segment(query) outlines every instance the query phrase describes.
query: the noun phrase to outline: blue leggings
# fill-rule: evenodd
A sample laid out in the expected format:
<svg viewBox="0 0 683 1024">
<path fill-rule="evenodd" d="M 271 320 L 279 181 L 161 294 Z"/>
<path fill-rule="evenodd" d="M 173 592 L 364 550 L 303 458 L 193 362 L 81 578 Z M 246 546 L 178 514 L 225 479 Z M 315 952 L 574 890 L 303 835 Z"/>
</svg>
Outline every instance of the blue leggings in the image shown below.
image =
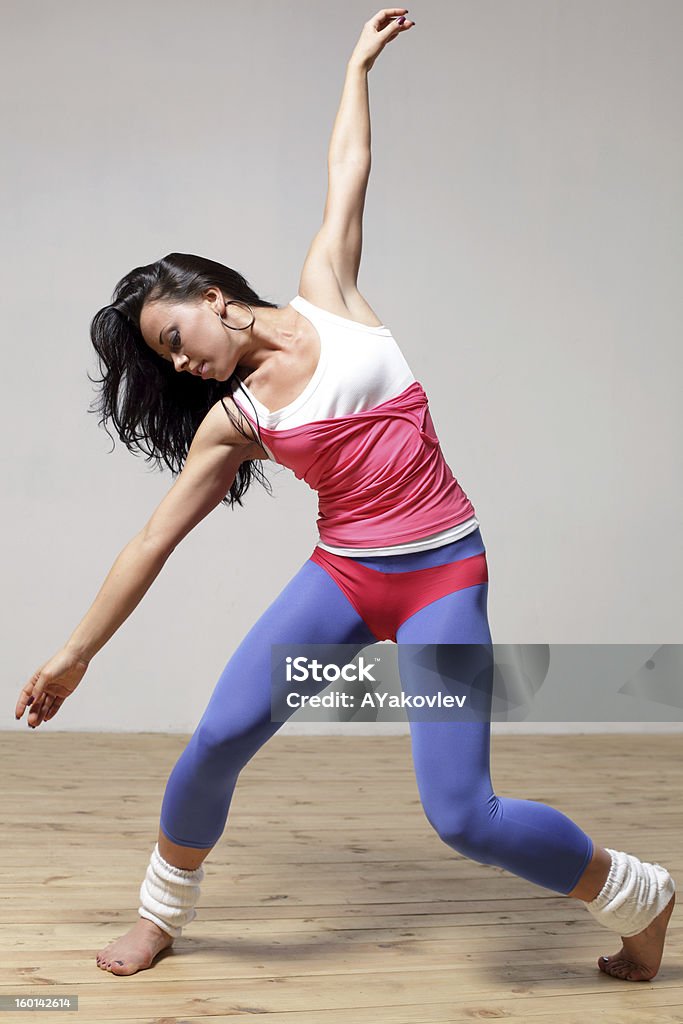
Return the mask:
<svg viewBox="0 0 683 1024">
<path fill-rule="evenodd" d="M 160 825 L 165 836 L 176 845 L 204 849 L 215 845 L 223 833 L 239 772 L 283 723 L 271 721 L 271 644 L 353 644 L 357 652 L 378 640 L 329 572 L 309 558 L 241 641 L 223 671 L 194 734 L 172 770 L 164 794 Z M 419 793 L 427 819 L 447 846 L 475 861 L 496 866 L 563 895 L 573 890 L 592 857 L 593 845 L 589 836 L 564 814 L 541 802 L 496 796 L 490 778 L 490 721 L 410 721 L 412 752 Z M 493 651 L 487 616 L 488 582 L 459 589 L 425 605 L 396 628 L 397 644 L 458 644 L 479 646 L 462 648 L 463 665 L 459 680 L 476 673 L 478 689 L 482 686 L 481 656 L 472 660 L 471 651 L 489 652 L 490 672 L 482 674 L 493 683 Z M 485 551 L 479 528 L 459 541 L 428 551 L 355 560 L 380 573 L 402 573 L 457 561 Z M 319 692 L 329 684 L 321 682 Z"/>
</svg>

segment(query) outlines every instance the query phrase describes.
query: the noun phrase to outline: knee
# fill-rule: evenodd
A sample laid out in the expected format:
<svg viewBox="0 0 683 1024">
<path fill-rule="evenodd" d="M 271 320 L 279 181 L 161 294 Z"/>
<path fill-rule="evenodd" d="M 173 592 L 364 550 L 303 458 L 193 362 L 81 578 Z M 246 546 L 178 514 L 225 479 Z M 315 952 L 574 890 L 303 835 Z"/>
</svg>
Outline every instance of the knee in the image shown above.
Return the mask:
<svg viewBox="0 0 683 1024">
<path fill-rule="evenodd" d="M 191 741 L 196 755 L 202 762 L 219 762 L 223 766 L 228 763 L 236 767 L 243 767 L 261 744 L 256 729 L 242 726 L 236 721 L 229 724 L 217 722 L 214 718 L 199 723 Z"/>
<path fill-rule="evenodd" d="M 494 844 L 492 818 L 485 804 L 480 803 L 472 804 L 468 803 L 441 809 L 437 812 L 425 812 L 430 823 L 442 841 L 451 848 L 465 857 L 483 864 L 494 864 L 492 848 Z"/>
</svg>

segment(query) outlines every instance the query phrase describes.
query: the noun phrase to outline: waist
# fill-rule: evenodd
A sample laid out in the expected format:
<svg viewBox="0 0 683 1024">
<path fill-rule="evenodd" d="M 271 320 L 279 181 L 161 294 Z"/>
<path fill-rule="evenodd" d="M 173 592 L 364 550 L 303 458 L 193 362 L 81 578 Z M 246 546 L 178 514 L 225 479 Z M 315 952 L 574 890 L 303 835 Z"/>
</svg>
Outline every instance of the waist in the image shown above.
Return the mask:
<svg viewBox="0 0 683 1024">
<path fill-rule="evenodd" d="M 389 557 L 395 555 L 401 555 L 423 551 L 429 551 L 452 545 L 477 531 L 480 525 L 475 515 L 471 515 L 464 520 L 457 522 L 443 530 L 412 540 L 405 540 L 395 544 L 366 547 L 341 547 L 328 544 L 320 537 L 316 546 L 333 554 L 349 557 L 373 559 L 377 558 L 378 564 L 386 564 Z"/>
</svg>

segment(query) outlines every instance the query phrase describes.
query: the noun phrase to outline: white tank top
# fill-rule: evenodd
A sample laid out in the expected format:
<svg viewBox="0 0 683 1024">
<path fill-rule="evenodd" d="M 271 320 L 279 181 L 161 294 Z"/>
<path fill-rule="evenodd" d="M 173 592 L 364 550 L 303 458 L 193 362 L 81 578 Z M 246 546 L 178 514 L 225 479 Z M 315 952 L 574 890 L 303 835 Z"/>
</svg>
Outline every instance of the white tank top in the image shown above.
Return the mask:
<svg viewBox="0 0 683 1024">
<path fill-rule="evenodd" d="M 232 396 L 238 406 L 253 417 L 252 403 L 258 415 L 259 424 L 271 431 L 285 430 L 323 419 L 331 419 L 366 411 L 399 395 L 414 382 L 415 378 L 389 328 L 384 325 L 371 327 L 322 309 L 298 295 L 289 303 L 314 326 L 320 338 L 320 358 L 314 374 L 302 393 L 284 408 L 271 412 L 263 406 L 243 382 L 233 388 Z M 475 515 L 444 530 L 416 540 L 384 547 L 362 548 L 333 547 L 324 543 L 318 537 L 318 546 L 333 553 L 355 557 L 399 554 L 431 549 L 457 540 L 475 531 L 480 525 Z M 263 446 L 272 462 L 276 460 L 265 442 Z M 245 402 L 244 392 L 250 400 Z"/>
</svg>

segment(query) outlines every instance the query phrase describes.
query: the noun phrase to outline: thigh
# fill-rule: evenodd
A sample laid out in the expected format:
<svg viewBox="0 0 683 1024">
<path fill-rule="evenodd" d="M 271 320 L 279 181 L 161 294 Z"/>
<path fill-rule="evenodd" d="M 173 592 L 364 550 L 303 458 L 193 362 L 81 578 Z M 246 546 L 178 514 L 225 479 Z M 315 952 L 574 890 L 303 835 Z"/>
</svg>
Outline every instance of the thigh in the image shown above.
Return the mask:
<svg viewBox="0 0 683 1024">
<path fill-rule="evenodd" d="M 376 640 L 334 580 L 318 565 L 309 558 L 260 617 L 238 646 L 223 670 L 199 725 L 205 740 L 221 743 L 247 738 L 250 746 L 258 746 L 283 723 L 271 722 L 271 661 L 273 644 L 346 644 L 345 652 L 351 657 L 359 650 Z M 322 682 L 319 689 L 324 689 L 329 684 Z"/>
<path fill-rule="evenodd" d="M 398 658 L 402 684 L 411 693 L 431 693 L 440 688 L 443 695 L 457 692 L 466 697 L 465 710 L 469 709 L 474 720 L 489 719 L 492 693 L 493 673 L 493 648 L 487 613 L 488 583 L 481 583 L 455 591 L 426 605 L 403 622 L 397 630 Z"/>
<path fill-rule="evenodd" d="M 469 713 L 435 712 L 430 721 L 410 719 L 411 745 L 418 787 L 427 815 L 436 814 L 443 804 L 487 798 L 491 795 L 490 766 L 490 714 L 493 678 L 493 649 L 487 615 L 488 582 L 456 591 L 424 607 L 401 624 L 397 632 L 399 666 L 402 686 L 408 694 L 463 694 Z"/>
</svg>

